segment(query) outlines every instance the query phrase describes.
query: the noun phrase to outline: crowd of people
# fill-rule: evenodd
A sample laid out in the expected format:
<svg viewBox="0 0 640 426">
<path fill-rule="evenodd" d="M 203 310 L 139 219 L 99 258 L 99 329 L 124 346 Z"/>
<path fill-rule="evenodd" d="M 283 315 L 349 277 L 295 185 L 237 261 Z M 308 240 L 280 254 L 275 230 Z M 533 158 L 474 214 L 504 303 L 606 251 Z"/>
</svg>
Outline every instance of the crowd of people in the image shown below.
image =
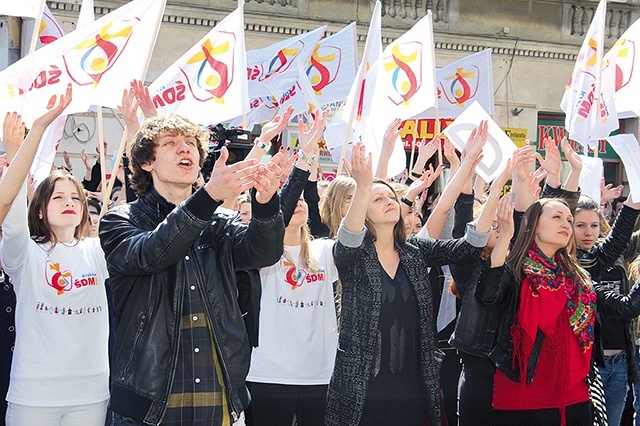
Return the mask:
<svg viewBox="0 0 640 426">
<path fill-rule="evenodd" d="M 640 424 L 637 317 L 640 313 L 640 233 L 636 230 L 640 201 L 621 197 L 623 188 L 602 182 L 599 201 L 580 194 L 581 160 L 568 142 L 547 140 L 544 157 L 528 142 L 511 157 L 501 174 L 487 187 L 475 173 L 488 137 L 488 124 L 481 121 L 460 153 L 446 142 L 447 180 L 440 194 L 432 188 L 446 167 L 431 160 L 441 145 L 439 137 L 418 144 L 418 155 L 402 183 L 387 179 L 387 165 L 398 135 L 399 119 L 386 132 L 377 167 L 363 144 L 355 143 L 345 164 L 347 173 L 328 182 L 320 179 L 318 144 L 326 124 L 327 110 L 298 118 L 298 150 L 280 148 L 267 162 L 260 162 L 293 116 L 291 107 L 264 125 L 247 157 L 229 165 L 227 147 L 221 148 L 208 180 L 201 178 L 210 140 L 200 126 L 177 114 L 158 116 L 144 84 L 135 80 L 121 99 L 127 146 L 115 188 L 107 197 L 101 190 L 101 163 L 92 165 L 83 151 L 86 172 L 81 183 L 72 176 L 68 160 L 36 186 L 28 173 L 44 131 L 72 100 L 71 88 L 50 100 L 47 113 L 37 119 L 27 133 L 18 113 L 8 114 L 3 125 L 4 158 L 0 186 L 2 335 L 0 389 L 7 397 L 1 413 L 7 425 L 338 425 L 621 425 L 625 408 L 633 403 Z M 561 147 L 571 171 L 562 183 Z M 453 317 L 445 321 L 448 304 L 453 303 Z M 512 192 L 502 194 L 510 179 Z"/>
</svg>

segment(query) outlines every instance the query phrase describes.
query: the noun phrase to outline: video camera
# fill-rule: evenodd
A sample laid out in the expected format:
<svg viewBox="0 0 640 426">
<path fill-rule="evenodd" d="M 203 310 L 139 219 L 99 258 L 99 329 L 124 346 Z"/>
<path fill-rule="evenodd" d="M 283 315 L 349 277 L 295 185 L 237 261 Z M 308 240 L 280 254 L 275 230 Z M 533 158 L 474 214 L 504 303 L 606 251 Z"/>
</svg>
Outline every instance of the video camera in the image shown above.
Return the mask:
<svg viewBox="0 0 640 426">
<path fill-rule="evenodd" d="M 221 149 L 226 146 L 229 152 L 229 158 L 226 164 L 232 164 L 245 158 L 252 148 L 251 131 L 236 127 L 227 128 L 221 123 L 217 123 L 219 124 L 206 126 L 205 130 L 209 133 L 209 142 L 208 153 L 202 168 L 201 172 L 206 182 L 209 179 L 215 162 L 219 157 Z"/>
</svg>

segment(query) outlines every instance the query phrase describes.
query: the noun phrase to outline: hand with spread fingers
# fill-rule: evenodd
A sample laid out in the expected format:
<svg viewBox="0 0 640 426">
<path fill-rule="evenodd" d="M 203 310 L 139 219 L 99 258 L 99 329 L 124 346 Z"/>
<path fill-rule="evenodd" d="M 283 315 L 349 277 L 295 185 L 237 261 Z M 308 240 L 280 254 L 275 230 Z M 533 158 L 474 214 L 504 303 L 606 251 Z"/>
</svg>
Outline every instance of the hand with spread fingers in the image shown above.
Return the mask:
<svg viewBox="0 0 640 426">
<path fill-rule="evenodd" d="M 615 187 L 611 184 L 605 184 L 605 179 L 604 176 L 601 180 L 601 194 L 600 205 L 620 197 L 622 193 L 623 189 L 622 185 Z"/>
<path fill-rule="evenodd" d="M 20 115 L 15 112 L 6 114 L 3 126 L 3 140 L 6 152 L 6 161 L 10 163 L 20 147 L 25 137 L 25 124 L 22 120 Z"/>
<path fill-rule="evenodd" d="M 134 79 L 131 83 L 131 90 L 134 92 L 144 116 L 146 119 L 157 116 L 158 114 L 157 110 L 153 102 L 149 92 L 149 88 L 145 86 L 143 82 L 139 80 Z"/>
<path fill-rule="evenodd" d="M 536 152 L 535 155 L 540 164 L 548 173 L 547 180 L 547 184 L 554 188 L 559 188 L 561 183 L 561 173 L 562 163 L 560 153 L 557 144 L 553 139 L 545 138 L 544 143 L 546 154 L 544 159 L 540 153 Z"/>
<path fill-rule="evenodd" d="M 292 116 L 294 109 L 290 104 L 282 115 L 277 115 L 270 121 L 263 126 L 259 138 L 260 141 L 264 143 L 268 143 L 275 137 L 284 130 Z"/>
<path fill-rule="evenodd" d="M 224 146 L 220 151 L 220 155 L 215 163 L 209 180 L 204 187 L 207 192 L 212 199 L 219 201 L 238 196 L 238 195 L 254 186 L 254 181 L 258 167 L 258 161 L 254 159 L 240 161 L 231 165 L 226 165 L 229 155 L 228 149 Z"/>
<path fill-rule="evenodd" d="M 344 158 L 343 160 L 346 168 L 352 178 L 356 181 L 357 187 L 366 188 L 370 189 L 373 181 L 372 160 L 372 153 L 366 153 L 366 148 L 362 143 L 357 142 L 352 150 L 351 162 Z"/>
</svg>

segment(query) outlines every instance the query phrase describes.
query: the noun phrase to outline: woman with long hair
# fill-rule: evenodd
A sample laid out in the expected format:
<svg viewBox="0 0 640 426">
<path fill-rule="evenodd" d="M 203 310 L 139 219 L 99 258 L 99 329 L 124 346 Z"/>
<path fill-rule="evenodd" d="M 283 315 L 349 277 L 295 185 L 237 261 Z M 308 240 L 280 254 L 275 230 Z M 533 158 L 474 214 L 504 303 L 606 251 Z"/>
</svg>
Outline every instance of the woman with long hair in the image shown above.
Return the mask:
<svg viewBox="0 0 640 426">
<path fill-rule="evenodd" d="M 573 227 L 579 263 L 591 276 L 596 289 L 611 290 L 623 295 L 628 294 L 633 283 L 629 280 L 625 263 L 632 261 L 638 254 L 640 234 L 636 233 L 632 234 L 639 212 L 640 204 L 633 203 L 632 199 L 627 198 L 611 229 L 601 211 L 599 204 L 589 197 L 583 195 L 579 200 L 574 214 L 575 218 Z M 620 424 L 628 391 L 628 382 L 637 383 L 639 379 L 635 356 L 635 319 L 626 319 L 618 315 L 603 312 L 600 316 L 602 323 L 602 353 L 604 365 L 599 367 L 603 383 L 608 421 L 612 424 Z"/>
<path fill-rule="evenodd" d="M 367 157 L 361 144 L 355 144 L 352 153 L 352 162 L 344 162 L 356 182 L 356 190 L 347 214 L 340 228 L 333 255 L 343 287 L 339 344 L 333 375 L 329 386 L 325 422 L 329 425 L 366 425 L 389 424 L 420 425 L 426 415 L 434 426 L 442 423 L 439 366 L 442 355 L 435 343 L 433 293 L 428 277 L 427 267 L 462 261 L 478 255 L 488 239 L 491 219 L 481 216 L 475 228 L 470 226 L 464 239 L 437 240 L 414 237 L 406 238 L 397 195 L 386 181 L 373 178 L 371 154 Z M 486 140 L 486 132 L 474 132 L 468 144 L 465 161 L 475 163 Z"/>
<path fill-rule="evenodd" d="M 83 189 L 73 177 L 65 172 L 55 171 L 40 183 L 27 210 L 25 183 L 12 180 L 5 183 L 21 187 L 3 223 L 3 239 L 0 251 L 3 267 L 12 278 L 17 298 L 16 315 L 16 340 L 8 395 L 7 425 L 104 425 L 109 396 L 108 331 L 108 312 L 105 284 L 107 272 L 103 251 L 97 238 L 84 238 L 90 224 L 86 198 Z M 51 112 L 36 120 L 34 128 L 46 127 L 67 106 L 71 96 L 70 89 Z M 20 142 L 4 139 L 8 151 L 16 152 Z"/>
<path fill-rule="evenodd" d="M 604 311 L 627 317 L 637 315 L 640 302 L 637 291 L 632 291 L 632 296 L 625 298 L 610 291 L 594 289 L 591 279 L 576 258 L 572 227 L 574 219 L 567 203 L 561 199 L 549 198 L 534 202 L 525 213 L 515 242 L 507 257 L 508 243 L 491 254 L 491 269 L 484 270 L 475 294 L 483 305 L 500 308 L 498 335 L 490 358 L 497 367 L 494 380 L 493 403 L 495 424 L 502 425 L 522 424 L 545 425 L 586 425 L 591 423 L 588 388 L 586 379 L 590 372 L 594 345 L 599 345 L 596 330 L 599 326 L 596 316 L 596 305 Z M 502 235 L 513 234 L 513 216 L 503 215 L 498 219 Z"/>
<path fill-rule="evenodd" d="M 332 371 L 337 345 L 337 324 L 333 284 L 338 279 L 331 252 L 334 241 L 329 239 L 312 239 L 308 225 L 309 207 L 300 194 L 305 186 L 292 182 L 303 175 L 305 180 L 316 178 L 317 141 L 321 135 L 326 117 L 325 113 L 316 116 L 316 120 L 310 129 L 299 122 L 300 152 L 296 165 L 282 191 L 283 216 L 286 224 L 284 239 L 284 252 L 277 264 L 259 270 L 262 292 L 260 306 L 260 323 L 257 347 L 253 350 L 247 382 L 252 395 L 251 416 L 253 425 L 290 426 L 295 418 L 299 426 L 323 425 L 327 388 Z M 290 201 L 297 201 L 291 212 L 289 207 Z"/>
<path fill-rule="evenodd" d="M 352 177 L 344 176 L 338 176 L 332 180 L 324 194 L 320 199 L 319 208 L 322 223 L 327 227 L 327 237 L 331 239 L 336 239 L 339 225 L 346 214 L 353 198 L 356 186 L 355 182 Z"/>
</svg>

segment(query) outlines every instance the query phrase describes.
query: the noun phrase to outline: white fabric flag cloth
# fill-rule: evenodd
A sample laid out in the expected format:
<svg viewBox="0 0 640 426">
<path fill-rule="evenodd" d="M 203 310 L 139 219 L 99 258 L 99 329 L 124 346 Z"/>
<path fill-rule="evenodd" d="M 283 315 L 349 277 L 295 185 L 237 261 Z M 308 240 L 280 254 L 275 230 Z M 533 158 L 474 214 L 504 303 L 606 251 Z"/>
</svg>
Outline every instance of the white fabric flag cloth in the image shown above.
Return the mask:
<svg viewBox="0 0 640 426">
<path fill-rule="evenodd" d="M 435 59 L 431 10 L 408 31 L 386 47 L 378 64 L 378 70 L 370 115 L 366 121 L 367 131 L 370 131 L 364 141 L 375 158 L 373 162 L 377 166 L 377 160 L 382 147 L 383 137 L 388 127 L 396 118 L 403 119 L 411 118 L 436 105 L 435 72 Z M 388 167 L 388 177 L 399 175 L 406 167 L 406 158 L 403 144 L 396 142 Z"/>
<path fill-rule="evenodd" d="M 622 134 L 605 138 L 617 153 L 621 159 L 624 165 L 626 174 L 628 179 L 631 193 L 634 201 L 640 200 L 640 147 L 637 140 L 633 134 Z"/>
<path fill-rule="evenodd" d="M 483 109 L 478 102 L 474 102 L 452 123 L 446 128 L 443 132 L 456 148 L 460 151 L 464 149 L 473 130 L 476 129 L 482 120 L 488 121 L 488 140 L 483 149 L 483 158 L 476 168 L 476 172 L 485 182 L 490 183 L 503 171 L 506 166 L 508 161 L 513 155 L 517 148 L 515 144 L 504 132 L 500 127 Z"/>
<path fill-rule="evenodd" d="M 93 0 L 83 0 L 81 5 L 77 24 L 77 28 L 81 28 L 95 21 L 94 4 Z"/>
<path fill-rule="evenodd" d="M 42 15 L 38 32 L 38 38 L 36 44 L 36 50 L 64 36 L 65 32 L 57 21 L 52 13 L 46 5 Z"/>
<path fill-rule="evenodd" d="M 243 9 L 243 1 L 239 1 L 237 9 L 222 20 L 206 35 L 177 60 L 152 83 L 149 89 L 153 102 L 160 114 L 174 112 L 185 116 L 196 122 L 205 124 L 222 122 L 246 114 L 250 111 L 247 85 Z"/>
<path fill-rule="evenodd" d="M 565 122 L 565 127 L 569 134 L 571 139 L 580 143 L 585 147 L 590 146 L 619 128 L 614 98 L 615 68 L 611 65 L 603 64 L 604 35 L 606 16 L 606 0 L 601 0 L 596 11 L 579 53 L 569 84 L 566 88 L 561 103 L 562 110 L 566 113 Z"/>
<path fill-rule="evenodd" d="M 582 155 L 581 157 L 582 161 L 582 168 L 579 179 L 579 185 L 583 194 L 587 195 L 594 199 L 598 203 L 600 203 L 601 193 L 601 179 L 604 174 L 603 159 L 598 157 L 590 157 Z"/>
<path fill-rule="evenodd" d="M 324 105 L 328 103 L 344 99 L 348 94 L 356 75 L 357 65 L 356 24 L 353 22 L 337 33 L 320 41 L 316 46 L 306 66 L 306 73 L 320 104 Z"/>
<path fill-rule="evenodd" d="M 279 107 L 279 103 L 274 96 L 267 96 L 263 97 L 259 97 L 250 99 L 250 111 L 245 115 L 239 116 L 231 120 L 229 125 L 233 127 L 246 126 L 247 129 L 251 130 L 255 125 L 269 121 L 278 113 Z"/>
<path fill-rule="evenodd" d="M 638 93 L 640 93 L 640 74 L 638 74 L 638 67 L 640 67 L 640 20 L 636 20 L 619 39 L 605 56 L 605 61 L 615 68 L 615 106 L 619 118 L 625 118 L 640 116 L 640 107 L 638 104 Z"/>
<path fill-rule="evenodd" d="M 448 265 L 441 266 L 444 276 L 444 281 L 439 310 L 438 309 L 437 324 L 437 331 L 438 333 L 448 326 L 451 322 L 455 320 L 457 314 L 456 311 L 456 297 L 449 290 L 450 285 L 453 280 L 450 269 Z"/>
<path fill-rule="evenodd" d="M 45 0 L 2 0 L 0 3 L 0 15 L 14 16 L 35 18 L 39 19 L 42 15 L 45 5 Z"/>
<path fill-rule="evenodd" d="M 264 48 L 246 52 L 246 59 L 249 96 L 254 97 L 273 95 L 282 92 L 297 79 L 298 71 L 295 62 L 297 60 L 304 64 L 308 61 L 322 35 L 326 29 L 326 25 L 309 32 L 281 41 Z M 274 93 L 262 83 L 275 75 L 282 77 L 278 80 L 282 86 Z"/>
<path fill-rule="evenodd" d="M 348 144 L 344 155 L 350 159 L 352 142 L 362 140 L 364 127 L 363 119 L 368 116 L 377 74 L 377 63 L 382 55 L 381 26 L 381 1 L 376 1 L 369 28 L 362 58 L 357 73 L 345 102 L 326 128 L 324 134 L 328 149 L 334 162 L 340 162 L 344 144 Z"/>
<path fill-rule="evenodd" d="M 480 52 L 470 55 L 436 70 L 436 77 L 439 117 L 454 118 L 461 114 L 466 107 L 477 101 L 488 114 L 492 115 L 494 110 L 493 79 L 491 49 L 486 49 Z M 435 117 L 435 108 L 431 108 L 419 116 L 429 118 Z"/>
<path fill-rule="evenodd" d="M 32 53 L 0 72 L 0 115 L 9 111 L 18 111 L 27 125 L 31 126 L 34 120 L 45 112 L 47 100 L 53 95 L 63 94 L 68 83 L 73 85 L 73 100 L 64 112 L 68 114 L 87 110 L 88 106 L 94 104 L 116 108 L 120 104 L 123 90 L 129 88 L 132 79 L 144 79 L 150 57 L 152 53 L 165 5 L 164 0 L 134 0 L 106 15 L 94 22 L 76 30 Z"/>
</svg>

